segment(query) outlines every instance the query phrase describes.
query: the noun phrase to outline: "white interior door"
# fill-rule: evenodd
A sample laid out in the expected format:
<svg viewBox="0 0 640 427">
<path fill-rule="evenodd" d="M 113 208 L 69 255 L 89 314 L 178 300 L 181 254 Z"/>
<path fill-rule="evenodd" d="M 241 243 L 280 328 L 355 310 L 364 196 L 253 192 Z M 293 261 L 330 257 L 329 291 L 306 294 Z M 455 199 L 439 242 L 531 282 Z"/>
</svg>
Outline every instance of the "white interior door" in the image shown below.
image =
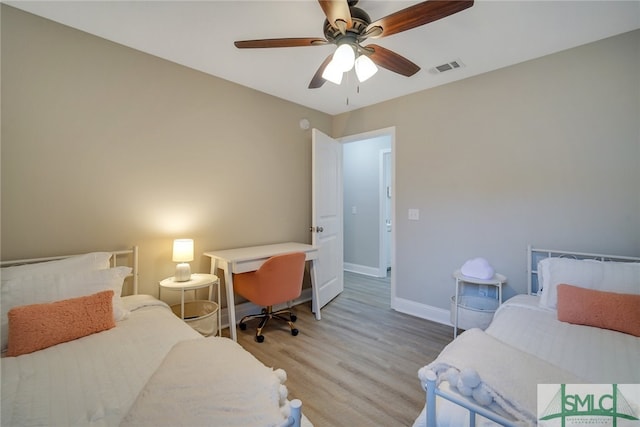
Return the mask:
<svg viewBox="0 0 640 427">
<path fill-rule="evenodd" d="M 344 287 L 343 278 L 343 203 L 342 180 L 342 144 L 316 129 L 312 129 L 312 242 L 314 246 L 318 247 L 319 257 L 316 263 L 316 285 L 319 291 L 319 309 L 325 305 L 343 291 Z"/>
</svg>

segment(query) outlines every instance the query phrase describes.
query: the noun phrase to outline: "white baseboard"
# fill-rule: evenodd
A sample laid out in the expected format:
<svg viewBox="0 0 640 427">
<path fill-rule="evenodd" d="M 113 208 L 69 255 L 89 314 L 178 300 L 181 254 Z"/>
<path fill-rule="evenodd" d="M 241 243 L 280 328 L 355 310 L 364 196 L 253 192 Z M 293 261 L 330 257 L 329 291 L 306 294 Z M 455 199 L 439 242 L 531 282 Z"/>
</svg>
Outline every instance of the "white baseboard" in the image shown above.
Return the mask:
<svg viewBox="0 0 640 427">
<path fill-rule="evenodd" d="M 360 265 L 349 263 L 344 263 L 343 268 L 346 271 L 352 272 L 364 275 L 375 277 L 386 277 L 386 269 L 384 270 L 384 274 L 381 275 L 380 269 L 376 267 L 372 267 Z"/>
<path fill-rule="evenodd" d="M 244 316 L 252 314 L 259 313 L 262 308 L 248 301 L 240 304 L 236 304 L 235 308 L 236 314 L 236 323 L 240 321 Z M 312 297 L 311 290 L 310 288 L 303 289 L 300 297 L 292 302 L 292 306 L 294 306 L 306 302 L 311 301 Z M 228 310 L 226 307 L 221 310 L 222 324 L 222 329 L 229 327 Z M 285 308 L 287 304 L 281 304 L 274 307 L 274 310 Z"/>
<path fill-rule="evenodd" d="M 453 326 L 450 321 L 450 311 L 448 310 L 419 303 L 413 301 L 400 298 L 394 298 L 391 302 L 391 306 L 394 310 L 417 317 L 432 321 L 446 325 Z"/>
</svg>

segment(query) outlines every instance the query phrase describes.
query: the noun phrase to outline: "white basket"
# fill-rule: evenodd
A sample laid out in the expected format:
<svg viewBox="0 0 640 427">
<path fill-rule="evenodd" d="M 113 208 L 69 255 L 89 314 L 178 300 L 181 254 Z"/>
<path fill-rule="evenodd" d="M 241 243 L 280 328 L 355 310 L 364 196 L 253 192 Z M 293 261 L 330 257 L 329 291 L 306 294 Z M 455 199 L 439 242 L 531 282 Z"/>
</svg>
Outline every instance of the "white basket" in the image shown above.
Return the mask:
<svg viewBox="0 0 640 427">
<path fill-rule="evenodd" d="M 184 321 L 201 334 L 205 336 L 215 335 L 218 331 L 218 312 L 219 308 L 218 304 L 212 301 L 204 300 L 195 300 L 195 301 L 184 302 Z M 181 317 L 181 304 L 176 304 L 171 306 L 172 311 L 176 316 Z"/>
<path fill-rule="evenodd" d="M 467 295 L 459 296 L 460 302 L 458 306 L 458 328 L 465 329 L 477 328 L 484 329 L 491 323 L 494 314 L 499 305 L 499 301 L 494 298 L 481 296 Z M 455 325 L 455 296 L 451 296 L 450 318 L 450 322 Z"/>
</svg>

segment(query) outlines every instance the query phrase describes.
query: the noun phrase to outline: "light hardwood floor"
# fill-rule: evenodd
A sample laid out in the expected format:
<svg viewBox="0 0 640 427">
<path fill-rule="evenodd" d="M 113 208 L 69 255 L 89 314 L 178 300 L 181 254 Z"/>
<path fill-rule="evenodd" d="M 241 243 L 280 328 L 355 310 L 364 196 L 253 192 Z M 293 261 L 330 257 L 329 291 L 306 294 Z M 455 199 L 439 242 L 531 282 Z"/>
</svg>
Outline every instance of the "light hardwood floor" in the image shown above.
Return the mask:
<svg viewBox="0 0 640 427">
<path fill-rule="evenodd" d="M 274 322 L 264 330 L 265 341 L 259 344 L 254 341 L 254 324 L 249 324 L 246 331 L 238 331 L 238 342 L 267 366 L 284 369 L 288 373 L 287 385 L 290 397 L 303 400 L 303 412 L 316 427 L 410 426 L 423 408 L 425 395 L 421 388 L 417 374 L 418 369 L 433 360 L 452 339 L 453 331 L 451 327 L 396 312 L 389 308 L 389 280 L 379 279 L 346 272 L 344 292 L 322 309 L 322 320 L 316 322 L 310 310 L 310 303 L 297 306 L 299 336 L 291 336 L 287 325 Z"/>
</svg>

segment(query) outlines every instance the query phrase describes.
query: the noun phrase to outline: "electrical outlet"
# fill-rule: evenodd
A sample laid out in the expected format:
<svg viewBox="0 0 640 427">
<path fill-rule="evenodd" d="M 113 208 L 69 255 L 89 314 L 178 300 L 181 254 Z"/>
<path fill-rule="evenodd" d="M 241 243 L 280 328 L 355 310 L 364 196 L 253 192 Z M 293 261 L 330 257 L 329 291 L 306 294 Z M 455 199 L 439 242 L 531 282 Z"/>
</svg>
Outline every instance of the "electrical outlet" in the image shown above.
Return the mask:
<svg viewBox="0 0 640 427">
<path fill-rule="evenodd" d="M 419 220 L 419 209 L 409 209 L 408 212 L 408 219 L 411 220 Z"/>
<path fill-rule="evenodd" d="M 478 294 L 481 296 L 488 296 L 488 285 L 479 285 L 479 287 Z"/>
</svg>

